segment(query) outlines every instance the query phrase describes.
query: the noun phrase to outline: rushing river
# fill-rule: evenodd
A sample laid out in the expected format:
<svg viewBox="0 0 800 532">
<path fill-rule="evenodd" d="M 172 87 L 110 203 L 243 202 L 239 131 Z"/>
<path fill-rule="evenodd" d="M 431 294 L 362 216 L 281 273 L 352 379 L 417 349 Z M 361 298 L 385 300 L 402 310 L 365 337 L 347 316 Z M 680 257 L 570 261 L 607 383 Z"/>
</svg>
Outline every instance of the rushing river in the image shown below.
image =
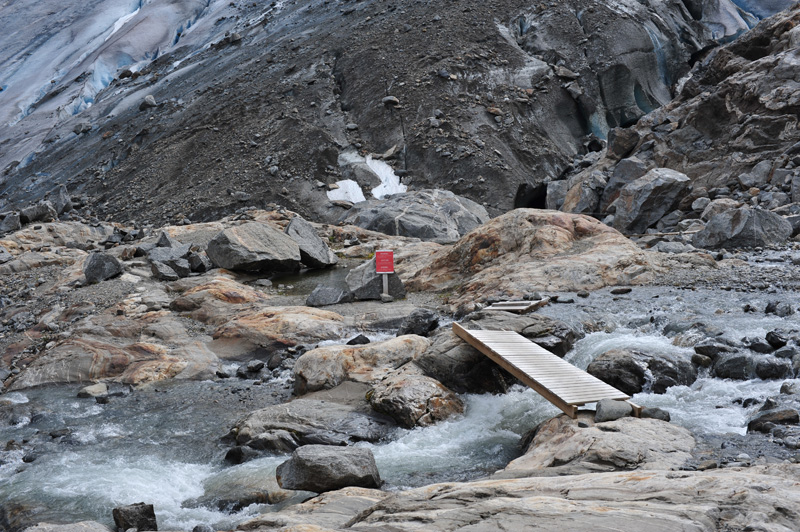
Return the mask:
<svg viewBox="0 0 800 532">
<path fill-rule="evenodd" d="M 58 386 L 0 395 L 0 501 L 7 516 L 28 512 L 26 521 L 68 522 L 91 519 L 111 525 L 111 508 L 140 501 L 153 502 L 161 529 L 189 529 L 200 523 L 227 529 L 250 517 L 278 508 L 258 503 L 231 512 L 204 501 L 208 494 L 274 477 L 274 469 L 285 457 L 267 457 L 231 467 L 222 460 L 228 447 L 221 439 L 240 415 L 258 408 L 289 399 L 288 371 L 261 385 L 235 379 L 211 382 L 177 382 L 149 387 L 101 404 L 75 397 L 78 386 Z M 744 312 L 746 304 L 762 310 L 770 299 L 786 299 L 786 294 L 752 294 L 722 291 L 639 288 L 624 296 L 612 296 L 606 289 L 571 304 L 552 304 L 539 311 L 581 327 L 588 322 L 594 325 L 565 358 L 583 369 L 596 356 L 612 348 L 635 348 L 668 352 L 692 350 L 674 345 L 674 331 L 682 331 L 682 324 L 699 322 L 729 339 L 764 335 L 772 329 L 800 330 L 797 314 L 782 318 L 758 312 Z M 506 395 L 465 395 L 466 413 L 461 417 L 427 428 L 397 431 L 392 441 L 379 444 L 361 444 L 373 450 L 380 471 L 390 490 L 448 480 L 463 480 L 489 475 L 520 454 L 519 439 L 539 423 L 559 411 L 528 388 L 515 387 Z M 764 398 L 777 394 L 782 381 L 725 381 L 702 374 L 693 385 L 672 387 L 663 396 L 643 392 L 633 398 L 639 404 L 662 407 L 672 413 L 672 421 L 701 434 L 744 434 L 747 421 L 759 406 L 743 407 L 737 398 Z M 7 441 L 28 442 L 21 451 Z"/>
</svg>

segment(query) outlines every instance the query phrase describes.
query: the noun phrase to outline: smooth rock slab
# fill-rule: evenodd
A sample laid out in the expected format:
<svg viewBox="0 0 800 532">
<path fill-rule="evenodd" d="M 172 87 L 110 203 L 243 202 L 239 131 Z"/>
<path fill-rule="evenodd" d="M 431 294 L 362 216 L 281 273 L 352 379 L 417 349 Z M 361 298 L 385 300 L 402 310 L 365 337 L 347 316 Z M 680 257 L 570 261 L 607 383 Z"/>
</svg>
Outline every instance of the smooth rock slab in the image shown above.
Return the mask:
<svg viewBox="0 0 800 532">
<path fill-rule="evenodd" d="M 285 489 L 311 491 L 320 493 L 352 486 L 368 488 L 379 488 L 382 482 L 372 452 L 367 448 L 340 447 L 321 445 L 306 445 L 295 450 L 289 460 L 279 465 L 276 472 L 276 477 L 280 486 Z"/>
<path fill-rule="evenodd" d="M 211 240 L 208 245 L 207 254 L 210 260 L 217 266 L 232 270 L 255 271 L 294 271 L 299 269 L 301 264 L 300 248 L 294 240 L 280 231 L 267 224 L 258 222 L 251 222 L 224 230 Z"/>
</svg>

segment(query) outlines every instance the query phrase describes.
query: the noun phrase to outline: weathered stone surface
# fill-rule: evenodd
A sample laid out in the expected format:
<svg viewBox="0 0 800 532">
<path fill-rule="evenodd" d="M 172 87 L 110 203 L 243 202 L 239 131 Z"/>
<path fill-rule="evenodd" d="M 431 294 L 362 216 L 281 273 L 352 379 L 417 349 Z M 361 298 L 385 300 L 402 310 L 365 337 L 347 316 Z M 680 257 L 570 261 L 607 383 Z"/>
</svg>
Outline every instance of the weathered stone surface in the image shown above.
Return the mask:
<svg viewBox="0 0 800 532">
<path fill-rule="evenodd" d="M 96 521 L 82 521 L 77 523 L 65 524 L 39 523 L 33 526 L 26 528 L 24 532 L 112 532 L 110 528 Z"/>
<path fill-rule="evenodd" d="M 388 376 L 373 387 L 369 394 L 370 405 L 377 411 L 390 416 L 402 426 L 408 428 L 412 428 L 416 426 L 426 426 L 448 418 L 454 415 L 463 413 L 464 405 L 459 397 L 436 380 L 420 374 L 420 370 L 413 369 Z"/>
<path fill-rule="evenodd" d="M 252 412 L 237 423 L 233 431 L 237 444 L 250 446 L 256 448 L 270 450 L 264 443 L 273 440 L 269 437 L 279 431 L 290 434 L 292 439 L 299 445 L 319 444 L 328 445 L 343 445 L 363 441 L 375 442 L 386 436 L 395 426 L 391 418 L 371 411 L 360 406 L 337 403 L 327 400 L 300 398 L 285 404 L 275 405 Z"/>
<path fill-rule="evenodd" d="M 649 171 L 645 175 L 626 185 L 620 190 L 618 199 L 612 203 L 615 209 L 614 222 L 614 228 L 626 233 L 644 233 L 647 228 L 652 226 L 666 214 L 673 210 L 690 184 L 690 180 L 686 175 L 667 168 L 656 168 Z"/>
<path fill-rule="evenodd" d="M 795 425 L 800 423 L 800 415 L 796 409 L 778 409 L 758 415 L 753 419 L 748 422 L 747 428 L 748 432 L 769 432 L 772 426 L 777 425 L 783 425 L 790 424 Z"/>
<path fill-rule="evenodd" d="M 216 344 L 222 344 L 219 348 L 229 348 L 231 355 L 235 352 L 245 353 L 259 347 L 270 349 L 277 349 L 341 338 L 345 330 L 344 318 L 340 315 L 332 312 L 306 307 L 263 307 L 240 313 L 216 329 L 213 335 Z"/>
<path fill-rule="evenodd" d="M 134 528 L 140 531 L 158 531 L 153 505 L 142 503 L 137 503 L 114 508 L 112 512 L 113 518 L 117 529 L 127 530 L 131 528 Z"/>
<path fill-rule="evenodd" d="M 106 253 L 93 253 L 88 256 L 83 267 L 83 272 L 87 283 L 92 284 L 112 278 L 120 274 L 123 269 L 122 264 L 114 257 Z"/>
<path fill-rule="evenodd" d="M 641 138 L 638 132 L 631 128 L 614 128 L 608 131 L 607 138 L 608 140 L 607 153 L 610 158 L 621 159 L 627 156 L 636 146 Z"/>
<path fill-rule="evenodd" d="M 607 183 L 605 175 L 599 171 L 591 171 L 577 178 L 575 183 L 569 190 L 566 195 L 563 203 L 560 209 L 566 212 L 591 215 L 598 212 L 600 200 Z"/>
<path fill-rule="evenodd" d="M 365 383 L 375 383 L 406 363 L 414 360 L 428 349 L 430 341 L 420 336 L 408 335 L 381 342 L 375 342 L 361 346 L 338 345 L 321 347 L 304 353 L 296 362 L 293 369 L 295 377 L 295 392 L 299 395 L 322 389 L 332 388 L 347 380 Z"/>
<path fill-rule="evenodd" d="M 503 392 L 516 380 L 484 355 L 454 334 L 452 330 L 442 328 L 432 338 L 431 347 L 414 362 L 425 374 L 437 380 L 456 392 L 493 393 Z M 519 315 L 498 311 L 480 311 L 467 316 L 461 323 L 466 329 L 501 330 L 511 330 L 519 333 L 535 342 L 543 341 L 557 354 L 563 356 L 574 344 L 578 335 L 571 327 L 561 321 L 538 314 Z"/>
<path fill-rule="evenodd" d="M 320 307 L 342 303 L 352 302 L 353 298 L 352 292 L 348 289 L 326 286 L 320 284 L 313 290 L 306 300 L 306 305 L 310 307 Z"/>
<path fill-rule="evenodd" d="M 689 385 L 697 379 L 697 371 L 692 363 L 689 355 L 662 352 L 658 353 L 648 353 L 638 350 L 614 349 L 602 354 L 593 360 L 586 369 L 588 373 L 609 384 L 629 395 L 641 392 L 646 381 L 646 373 L 648 369 L 653 379 L 652 387 L 653 393 L 664 393 L 667 388 L 677 385 Z"/>
<path fill-rule="evenodd" d="M 524 455 L 513 461 L 494 477 L 509 478 L 536 475 L 572 475 L 592 472 L 636 469 L 651 470 L 680 468 L 691 456 L 691 452 L 695 445 L 695 440 L 687 429 L 658 420 L 627 417 L 602 423 L 595 423 L 590 413 L 584 413 L 575 421 L 564 414 L 545 422 L 539 426 L 535 436 Z M 579 428 L 578 420 L 588 423 L 589 428 Z"/>
<path fill-rule="evenodd" d="M 339 220 L 345 223 L 391 235 L 414 237 L 440 243 L 452 243 L 489 219 L 486 209 L 477 203 L 444 190 L 421 190 L 400 194 L 395 194 L 383 200 L 370 200 L 356 204 Z"/>
<path fill-rule="evenodd" d="M 654 268 L 648 261 L 649 256 L 617 231 L 587 216 L 532 209 L 516 209 L 489 221 L 452 245 L 434 252 L 426 265 L 404 280 L 409 290 L 451 292 L 449 303 L 458 314 L 466 314 L 487 300 L 523 299 L 525 294 L 535 290 L 562 291 L 594 290 L 608 285 L 629 284 L 634 280 L 645 279 Z"/>
<path fill-rule="evenodd" d="M 289 460 L 279 465 L 276 472 L 276 477 L 280 486 L 285 489 L 304 490 L 320 493 L 352 486 L 367 488 L 379 488 L 382 483 L 372 452 L 367 448 L 340 447 L 325 445 L 305 445 L 295 450 Z"/>
<path fill-rule="evenodd" d="M 19 212 L 12 212 L 5 215 L 0 223 L 0 233 L 8 233 L 13 232 L 18 230 L 22 227 Z"/>
<path fill-rule="evenodd" d="M 711 219 L 703 230 L 695 234 L 692 240 L 694 246 L 707 249 L 728 248 L 745 248 L 783 244 L 792 234 L 791 224 L 782 217 L 773 213 L 762 209 L 745 207 L 722 212 L 716 215 Z"/>
<path fill-rule="evenodd" d="M 375 259 L 373 258 L 349 272 L 346 278 L 346 282 L 352 293 L 354 298 L 358 300 L 380 300 L 383 292 L 383 274 L 377 274 L 376 271 Z M 403 283 L 396 273 L 388 274 L 388 291 L 389 295 L 396 299 L 405 297 L 405 288 Z"/>
<path fill-rule="evenodd" d="M 311 224 L 299 216 L 295 216 L 286 228 L 284 232 L 298 244 L 302 263 L 308 267 L 313 268 L 323 268 L 332 266 L 338 263 L 338 259 L 326 242 L 321 239 Z"/>
<path fill-rule="evenodd" d="M 257 271 L 292 271 L 300 268 L 301 260 L 300 249 L 296 242 L 280 231 L 265 223 L 255 222 L 249 222 L 223 231 L 211 240 L 206 251 L 209 258 L 214 264 L 220 267 L 234 270 Z"/>
</svg>

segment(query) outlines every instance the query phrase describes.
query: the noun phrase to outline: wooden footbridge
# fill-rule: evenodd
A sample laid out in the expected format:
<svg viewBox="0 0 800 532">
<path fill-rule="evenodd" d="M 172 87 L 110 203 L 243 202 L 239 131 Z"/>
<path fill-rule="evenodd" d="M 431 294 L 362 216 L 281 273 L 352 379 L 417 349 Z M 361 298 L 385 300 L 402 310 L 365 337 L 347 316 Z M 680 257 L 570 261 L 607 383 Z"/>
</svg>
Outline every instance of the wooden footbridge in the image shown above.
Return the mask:
<svg viewBox="0 0 800 532">
<path fill-rule="evenodd" d="M 516 332 L 510 331 L 469 330 L 453 322 L 453 332 L 560 409 L 570 417 L 575 418 L 579 406 L 607 399 L 628 401 L 629 396 L 544 349 Z M 631 403 L 638 417 L 642 408 Z"/>
</svg>

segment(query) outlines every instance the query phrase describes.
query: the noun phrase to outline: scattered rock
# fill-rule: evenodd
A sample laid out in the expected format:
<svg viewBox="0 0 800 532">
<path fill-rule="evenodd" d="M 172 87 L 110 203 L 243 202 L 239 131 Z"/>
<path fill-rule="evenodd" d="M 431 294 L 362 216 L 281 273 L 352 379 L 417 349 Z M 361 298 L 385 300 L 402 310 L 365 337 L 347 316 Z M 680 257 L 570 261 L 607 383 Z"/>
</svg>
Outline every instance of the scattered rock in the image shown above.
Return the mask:
<svg viewBox="0 0 800 532">
<path fill-rule="evenodd" d="M 142 502 L 114 508 L 112 513 L 115 524 L 117 528 L 125 531 L 132 528 L 142 531 L 158 531 L 153 505 L 151 504 L 146 504 Z"/>
<path fill-rule="evenodd" d="M 623 417 L 629 416 L 633 413 L 633 409 L 629 402 L 623 401 L 605 399 L 598 402 L 594 419 L 595 423 L 599 423 L 609 421 L 614 421 Z"/>
<path fill-rule="evenodd" d="M 761 414 L 748 422 L 747 432 L 769 432 L 772 427 L 776 425 L 788 425 L 786 424 L 797 425 L 800 421 L 800 417 L 797 410 L 793 409 L 783 409 Z"/>
<path fill-rule="evenodd" d="M 114 277 L 122 273 L 123 268 L 121 263 L 113 256 L 105 253 L 93 253 L 88 256 L 84 264 L 83 271 L 87 283 L 92 284 L 100 282 Z"/>
<path fill-rule="evenodd" d="M 295 450 L 289 460 L 279 465 L 276 474 L 279 485 L 285 489 L 305 490 L 319 493 L 336 490 L 350 486 L 356 486 L 368 488 L 379 488 L 382 483 L 372 452 L 367 448 L 337 447 L 322 445 L 306 445 Z"/>
<path fill-rule="evenodd" d="M 142 111 L 152 108 L 159 107 L 153 95 L 147 95 L 142 101 L 139 106 L 139 110 Z"/>
</svg>

